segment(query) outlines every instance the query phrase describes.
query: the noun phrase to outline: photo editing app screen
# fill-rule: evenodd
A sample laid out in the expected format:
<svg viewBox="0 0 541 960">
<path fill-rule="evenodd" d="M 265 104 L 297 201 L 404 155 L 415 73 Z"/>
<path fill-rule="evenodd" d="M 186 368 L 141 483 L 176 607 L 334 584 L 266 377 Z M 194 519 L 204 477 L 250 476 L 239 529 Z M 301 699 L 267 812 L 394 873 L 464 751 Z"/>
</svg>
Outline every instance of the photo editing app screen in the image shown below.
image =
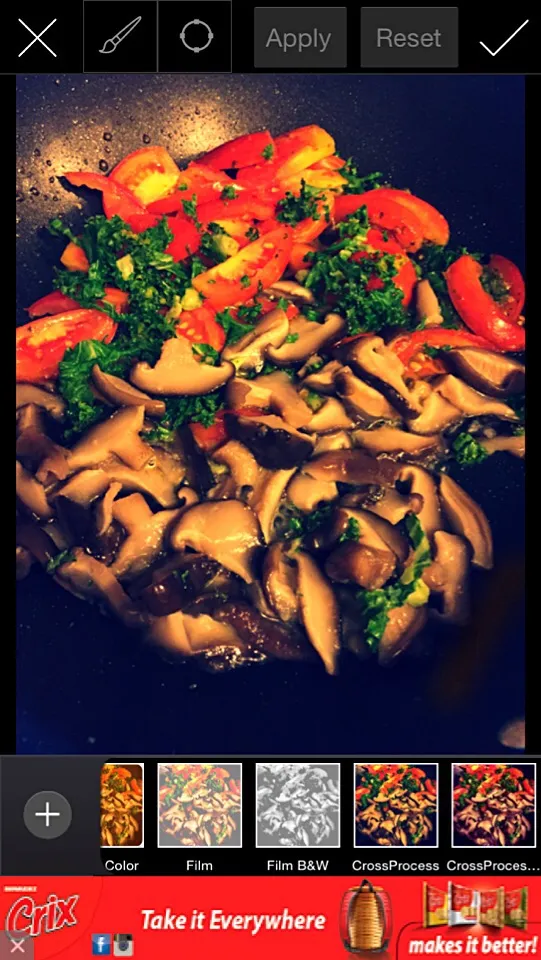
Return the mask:
<svg viewBox="0 0 541 960">
<path fill-rule="evenodd" d="M 539 731 L 534 640 L 525 641 L 525 367 L 527 262 L 536 263 L 527 242 L 527 171 L 535 178 L 539 13 L 506 5 L 490 18 L 466 4 L 452 7 L 256 6 L 235 0 L 75 0 L 5 10 L 1 105 L 6 159 L 15 146 L 17 275 L 4 271 L 16 318 L 16 599 L 4 631 L 0 781 L 0 958 L 181 957 L 231 960 L 380 954 L 389 960 L 427 954 L 541 957 L 541 889 L 537 813 Z"/>
</svg>

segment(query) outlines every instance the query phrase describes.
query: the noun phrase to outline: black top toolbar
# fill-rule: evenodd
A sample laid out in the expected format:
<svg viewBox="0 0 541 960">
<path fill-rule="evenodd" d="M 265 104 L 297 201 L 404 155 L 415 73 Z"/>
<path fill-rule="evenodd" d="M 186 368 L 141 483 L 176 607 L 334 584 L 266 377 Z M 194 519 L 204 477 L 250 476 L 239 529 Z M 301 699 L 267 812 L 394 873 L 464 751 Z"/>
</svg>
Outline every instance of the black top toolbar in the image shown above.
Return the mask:
<svg viewBox="0 0 541 960">
<path fill-rule="evenodd" d="M 77 3 L 16 10 L 8 20 L 9 43 L 4 46 L 4 72 L 54 73 L 75 72 L 98 73 L 206 73 L 274 71 L 424 72 L 539 73 L 538 34 L 539 16 L 526 7 L 503 7 L 489 16 L 468 6 L 429 7 L 293 6 L 255 6 L 223 0 L 83 0 Z"/>
</svg>

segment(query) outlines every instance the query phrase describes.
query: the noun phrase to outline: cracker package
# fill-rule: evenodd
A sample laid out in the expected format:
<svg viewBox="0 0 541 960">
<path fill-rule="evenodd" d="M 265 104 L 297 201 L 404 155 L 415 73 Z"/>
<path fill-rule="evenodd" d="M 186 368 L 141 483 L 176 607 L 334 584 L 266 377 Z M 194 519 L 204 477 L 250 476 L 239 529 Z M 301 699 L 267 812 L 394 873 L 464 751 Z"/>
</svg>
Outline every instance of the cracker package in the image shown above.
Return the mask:
<svg viewBox="0 0 541 960">
<path fill-rule="evenodd" d="M 504 926 L 505 918 L 504 887 L 500 887 L 492 890 L 481 890 L 479 893 L 479 922 L 485 925 L 500 928 Z"/>
<path fill-rule="evenodd" d="M 439 889 L 426 882 L 423 885 L 423 924 L 425 928 L 447 925 L 448 921 L 448 893 L 444 890 Z"/>
<path fill-rule="evenodd" d="M 527 887 L 522 887 L 511 891 L 506 891 L 504 897 L 504 917 L 506 925 L 520 929 L 525 930 L 527 926 L 528 914 L 528 891 Z"/>
<path fill-rule="evenodd" d="M 479 904 L 479 892 L 450 881 L 448 890 L 449 918 L 448 922 L 450 926 L 462 924 L 474 924 L 478 922 Z"/>
</svg>

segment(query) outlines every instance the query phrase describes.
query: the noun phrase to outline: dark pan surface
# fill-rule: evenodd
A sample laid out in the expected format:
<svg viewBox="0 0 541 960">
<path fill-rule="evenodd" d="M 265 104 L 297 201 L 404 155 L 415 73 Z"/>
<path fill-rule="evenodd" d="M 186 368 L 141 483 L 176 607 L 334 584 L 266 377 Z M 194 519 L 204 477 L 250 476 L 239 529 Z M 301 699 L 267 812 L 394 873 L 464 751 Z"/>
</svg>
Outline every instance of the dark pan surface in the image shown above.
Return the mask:
<svg viewBox="0 0 541 960">
<path fill-rule="evenodd" d="M 495 536 L 496 566 L 493 574 L 473 576 L 474 614 L 472 625 L 457 635 L 431 633 L 432 652 L 408 657 L 389 670 L 347 659 L 340 677 L 333 680 L 314 667 L 278 663 L 217 677 L 203 673 L 193 664 L 175 664 L 90 606 L 71 597 L 37 570 L 18 587 L 18 750 L 22 752 L 138 754 L 316 753 L 395 754 L 498 752 L 497 733 L 503 723 L 524 713 L 524 622 L 522 601 L 524 514 L 522 465 L 513 458 L 500 455 L 458 478 L 486 510 Z M 87 213 L 99 209 L 94 197 L 84 204 L 51 178 L 69 169 L 99 170 L 99 160 L 112 164 L 150 140 L 164 144 L 177 160 L 188 159 L 233 136 L 267 126 L 277 133 L 305 123 L 319 123 L 333 133 L 342 156 L 354 155 L 363 171 L 381 170 L 437 206 L 450 220 L 453 244 L 509 256 L 523 267 L 524 167 L 523 78 L 417 76 L 171 76 L 20 77 L 18 81 L 18 323 L 24 319 L 23 307 L 48 291 L 59 248 L 41 229 L 53 215 L 66 214 L 76 223 L 78 205 Z"/>
</svg>

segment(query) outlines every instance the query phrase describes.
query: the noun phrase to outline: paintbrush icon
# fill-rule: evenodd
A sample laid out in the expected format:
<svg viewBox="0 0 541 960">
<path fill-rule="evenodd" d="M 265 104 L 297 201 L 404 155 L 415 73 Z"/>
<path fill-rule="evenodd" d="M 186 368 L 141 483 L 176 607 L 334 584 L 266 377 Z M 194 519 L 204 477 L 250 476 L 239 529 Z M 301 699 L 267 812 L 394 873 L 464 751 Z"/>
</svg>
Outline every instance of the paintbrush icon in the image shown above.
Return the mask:
<svg viewBox="0 0 541 960">
<path fill-rule="evenodd" d="M 113 53 L 117 47 L 141 21 L 142 17 L 140 16 L 132 21 L 118 32 L 114 37 L 106 40 L 102 49 L 98 52 L 105 54 Z"/>
</svg>

